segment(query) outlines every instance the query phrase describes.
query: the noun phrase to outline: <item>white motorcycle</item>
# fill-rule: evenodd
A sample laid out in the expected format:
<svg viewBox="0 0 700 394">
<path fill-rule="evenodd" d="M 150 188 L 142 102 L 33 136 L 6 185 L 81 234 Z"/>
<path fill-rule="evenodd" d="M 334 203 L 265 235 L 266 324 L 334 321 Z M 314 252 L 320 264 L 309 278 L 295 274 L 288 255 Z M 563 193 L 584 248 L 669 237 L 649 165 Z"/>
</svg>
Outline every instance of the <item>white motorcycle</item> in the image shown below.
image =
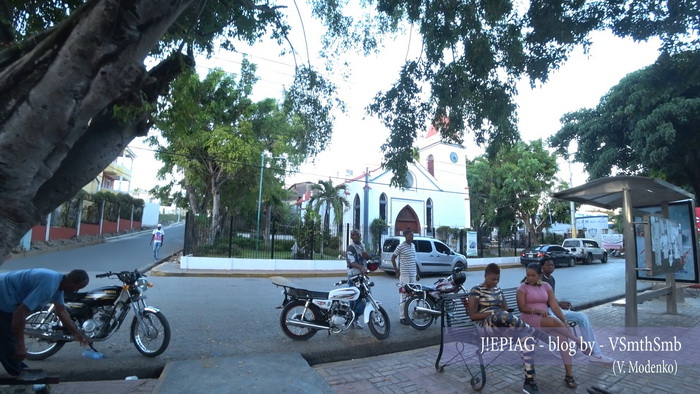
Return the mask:
<svg viewBox="0 0 700 394">
<path fill-rule="evenodd" d="M 272 278 L 273 284 L 283 288 L 284 299 L 280 319 L 281 328 L 285 335 L 296 341 L 307 340 L 314 336 L 318 330 L 326 330 L 330 333 L 338 333 L 348 329 L 356 317 L 351 306 L 351 301 L 363 300 L 365 304 L 363 318 L 373 335 L 378 339 L 382 340 L 388 338 L 390 331 L 390 321 L 386 310 L 372 297 L 370 289 L 374 284 L 366 275 L 358 275 L 350 278 L 351 287 L 345 287 L 325 292 L 312 291 L 295 287 L 283 278 L 279 277 Z M 347 279 L 334 284 L 338 286 L 348 283 Z"/>
</svg>

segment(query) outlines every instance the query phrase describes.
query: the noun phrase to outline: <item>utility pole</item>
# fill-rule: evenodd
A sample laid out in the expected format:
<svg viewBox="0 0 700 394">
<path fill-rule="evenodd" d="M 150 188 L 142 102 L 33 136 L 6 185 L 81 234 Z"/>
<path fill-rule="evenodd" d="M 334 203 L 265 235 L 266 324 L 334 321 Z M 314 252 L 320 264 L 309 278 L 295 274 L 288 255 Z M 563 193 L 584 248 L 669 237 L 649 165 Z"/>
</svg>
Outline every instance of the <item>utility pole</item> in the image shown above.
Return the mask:
<svg viewBox="0 0 700 394">
<path fill-rule="evenodd" d="M 570 201 L 571 227 L 571 238 L 577 238 L 576 224 L 575 209 L 575 203 L 572 201 Z M 567 162 L 569 167 L 570 183 L 570 188 L 573 188 L 573 182 L 571 164 L 570 157 L 567 153 Z"/>
</svg>

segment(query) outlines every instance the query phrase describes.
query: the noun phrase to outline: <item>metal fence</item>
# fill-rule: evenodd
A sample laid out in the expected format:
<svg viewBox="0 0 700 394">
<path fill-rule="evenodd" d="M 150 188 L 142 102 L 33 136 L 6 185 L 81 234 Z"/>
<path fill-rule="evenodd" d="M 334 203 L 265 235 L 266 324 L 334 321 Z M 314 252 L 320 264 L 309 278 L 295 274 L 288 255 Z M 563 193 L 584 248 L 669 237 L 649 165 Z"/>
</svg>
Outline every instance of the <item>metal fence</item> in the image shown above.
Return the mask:
<svg viewBox="0 0 700 394">
<path fill-rule="evenodd" d="M 188 211 L 186 219 L 184 247 L 183 254 L 201 257 L 227 257 L 267 259 L 297 259 L 330 260 L 344 258 L 344 251 L 348 241 L 343 239 L 342 227 L 331 225 L 329 229 L 324 229 L 321 223 L 310 221 L 306 221 L 294 226 L 285 226 L 273 221 L 258 232 L 255 223 L 250 223 L 232 216 L 223 217 L 219 225 L 214 225 L 211 218 L 205 215 L 194 215 Z"/>
<path fill-rule="evenodd" d="M 258 234 L 256 224 L 239 219 L 233 216 L 225 216 L 218 225 L 213 225 L 211 218 L 206 215 L 195 215 L 188 211 L 186 218 L 184 246 L 184 254 L 200 257 L 224 257 L 233 258 L 327 260 L 344 259 L 346 247 L 349 242 L 350 224 L 332 225 L 326 230 L 321 222 L 305 221 L 293 226 L 285 225 L 272 221 L 269 226 L 263 225 Z M 492 237 L 478 233 L 478 255 L 473 257 L 517 257 L 525 249 L 535 244 L 544 243 L 560 244 L 564 238 L 560 234 L 546 233 L 534 240 L 523 232 Z M 459 253 L 466 254 L 466 230 L 456 230 L 449 240 L 443 239 Z M 374 243 L 369 235 L 370 240 L 363 240 L 368 250 L 376 255 L 380 250 L 381 241 Z M 382 241 L 389 234 L 385 234 L 381 236 Z M 430 234 L 440 233 L 433 229 Z"/>
</svg>

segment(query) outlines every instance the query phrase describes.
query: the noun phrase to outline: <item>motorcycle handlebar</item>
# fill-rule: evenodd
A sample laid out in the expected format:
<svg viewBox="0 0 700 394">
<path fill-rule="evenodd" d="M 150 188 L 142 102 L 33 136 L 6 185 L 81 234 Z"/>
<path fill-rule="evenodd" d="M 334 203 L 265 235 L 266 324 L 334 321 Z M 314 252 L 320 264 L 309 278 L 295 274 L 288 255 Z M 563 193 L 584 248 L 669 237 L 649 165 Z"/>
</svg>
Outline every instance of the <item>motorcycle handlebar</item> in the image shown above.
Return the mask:
<svg viewBox="0 0 700 394">
<path fill-rule="evenodd" d="M 349 280 L 347 279 L 342 280 L 334 284 L 337 286 L 348 283 L 349 281 L 353 281 L 357 280 L 362 277 L 367 278 L 369 277 L 367 276 L 362 274 L 358 274 L 350 278 Z"/>
<path fill-rule="evenodd" d="M 142 273 L 138 272 L 138 270 L 133 270 L 135 271 L 128 271 L 114 272 L 110 271 L 102 274 L 96 274 L 96 278 L 101 278 L 113 276 L 128 275 L 132 274 L 133 273 L 137 273 L 141 276 L 146 276 Z"/>
</svg>

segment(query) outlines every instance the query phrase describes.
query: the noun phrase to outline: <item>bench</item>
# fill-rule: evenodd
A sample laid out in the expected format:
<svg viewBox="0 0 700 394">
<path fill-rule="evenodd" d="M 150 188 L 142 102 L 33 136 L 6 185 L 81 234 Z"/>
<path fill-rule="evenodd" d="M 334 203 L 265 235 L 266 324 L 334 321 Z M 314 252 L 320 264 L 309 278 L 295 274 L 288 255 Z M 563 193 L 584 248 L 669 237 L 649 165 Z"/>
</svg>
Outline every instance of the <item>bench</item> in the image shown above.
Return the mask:
<svg viewBox="0 0 700 394">
<path fill-rule="evenodd" d="M 475 391 L 480 391 L 486 384 L 486 367 L 498 359 L 505 351 L 498 352 L 494 357 L 493 352 L 489 352 L 493 358 L 490 362 L 485 363 L 484 356 L 481 352 L 482 337 L 479 328 L 469 316 L 466 307 L 468 297 L 467 293 L 444 295 L 441 304 L 441 343 L 435 365 L 436 371 L 443 372 L 446 366 L 457 363 L 465 365 L 471 377 L 470 384 Z M 501 289 L 510 312 L 515 316 L 520 317 L 520 312 L 517 308 L 517 287 Z M 467 345 L 476 346 L 473 355 L 479 362 L 478 368 L 473 374 L 470 366 L 475 364 L 472 357 L 466 350 Z M 446 355 L 447 351 L 446 345 L 454 342 L 454 349 L 456 353 L 450 357 Z M 443 355 L 450 358 L 442 363 Z M 519 359 L 512 362 L 519 363 Z M 538 333 L 545 334 L 538 330 Z"/>
<path fill-rule="evenodd" d="M 459 361 L 464 365 L 471 376 L 470 384 L 474 390 L 479 391 L 485 386 L 486 378 L 486 366 L 484 362 L 483 355 L 480 351 L 481 345 L 481 336 L 476 325 L 469 316 L 465 306 L 468 298 L 468 293 L 458 293 L 444 296 L 441 303 L 441 343 L 435 365 L 436 371 L 443 372 L 445 367 Z M 472 373 L 465 349 L 467 344 L 476 346 L 474 353 L 479 363 L 477 373 Z M 509 309 L 517 305 L 517 288 L 501 289 Z M 446 350 L 445 345 L 454 341 L 456 354 L 442 364 L 441 362 Z M 512 310 L 512 313 L 517 316 L 520 312 Z"/>
</svg>

